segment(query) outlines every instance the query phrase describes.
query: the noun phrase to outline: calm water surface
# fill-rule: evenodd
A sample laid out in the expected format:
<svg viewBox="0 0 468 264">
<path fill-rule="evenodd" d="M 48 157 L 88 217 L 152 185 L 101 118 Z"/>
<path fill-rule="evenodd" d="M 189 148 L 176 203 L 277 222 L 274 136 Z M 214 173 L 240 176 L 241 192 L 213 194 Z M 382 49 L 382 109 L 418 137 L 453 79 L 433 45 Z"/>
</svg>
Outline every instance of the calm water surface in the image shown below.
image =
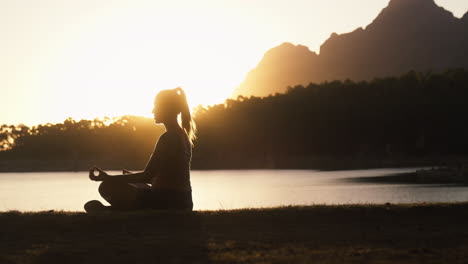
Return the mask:
<svg viewBox="0 0 468 264">
<path fill-rule="evenodd" d="M 357 183 L 342 181 L 351 177 L 381 176 L 401 172 L 411 171 L 415 169 L 375 169 L 371 170 L 335 171 L 293 170 L 229 170 L 207 171 L 192 171 L 191 178 L 192 182 L 194 206 L 194 210 L 209 210 L 280 206 L 289 205 L 333 204 L 378 203 L 449 202 L 458 201 L 468 201 L 468 187 L 445 185 L 380 184 Z M 103 201 L 97 191 L 99 183 L 90 181 L 87 176 L 87 172 L 37 172 L 33 173 L 0 173 L 0 211 L 12 210 L 29 211 L 52 210 L 61 210 L 82 211 L 84 202 L 95 199 Z"/>
</svg>

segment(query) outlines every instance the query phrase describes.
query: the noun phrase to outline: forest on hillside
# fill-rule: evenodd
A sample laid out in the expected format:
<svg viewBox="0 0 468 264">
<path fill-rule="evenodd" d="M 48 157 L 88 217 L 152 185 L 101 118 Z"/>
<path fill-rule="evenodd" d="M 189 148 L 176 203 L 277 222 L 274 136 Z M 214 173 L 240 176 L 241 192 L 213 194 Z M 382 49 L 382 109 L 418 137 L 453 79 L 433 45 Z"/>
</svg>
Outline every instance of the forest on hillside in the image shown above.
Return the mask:
<svg viewBox="0 0 468 264">
<path fill-rule="evenodd" d="M 239 97 L 235 100 L 226 100 L 224 104 L 197 108 L 194 113 L 198 131 L 193 152 L 192 169 L 275 168 L 331 168 L 420 165 L 453 157 L 468 156 L 468 106 L 468 70 L 456 69 L 440 73 L 427 73 L 410 72 L 401 76 L 375 79 L 371 81 L 354 82 L 349 80 L 328 82 L 303 86 L 288 87 L 287 92 L 266 97 Z M 116 119 L 74 120 L 70 118 L 59 124 L 45 124 L 32 127 L 1 125 L 0 130 L 0 171 L 45 170 L 85 170 L 94 164 L 109 169 L 143 169 L 159 137 L 164 131 L 163 126 L 155 125 L 153 119 L 133 116 L 124 116 Z"/>
</svg>

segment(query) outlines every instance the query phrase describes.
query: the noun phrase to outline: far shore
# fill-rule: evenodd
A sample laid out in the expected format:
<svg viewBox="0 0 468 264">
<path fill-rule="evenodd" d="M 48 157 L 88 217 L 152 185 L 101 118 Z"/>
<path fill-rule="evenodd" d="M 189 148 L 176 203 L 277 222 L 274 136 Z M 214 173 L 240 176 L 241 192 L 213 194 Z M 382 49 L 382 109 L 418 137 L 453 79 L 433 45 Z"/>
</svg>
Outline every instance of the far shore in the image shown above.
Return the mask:
<svg viewBox="0 0 468 264">
<path fill-rule="evenodd" d="M 407 168 L 443 166 L 447 165 L 451 166 L 468 159 L 467 157 L 455 157 L 449 156 L 443 157 L 439 156 L 423 157 L 404 156 L 391 158 L 385 157 L 362 157 L 358 156 L 332 157 L 290 157 L 284 157 L 280 160 L 268 161 L 253 158 L 233 160 L 227 159 L 220 160 L 202 161 L 195 158 L 192 162 L 192 170 L 231 170 L 254 169 L 293 169 L 330 170 L 349 170 L 368 169 L 391 168 Z M 96 166 L 106 170 L 120 170 L 125 169 L 133 171 L 140 171 L 144 169 L 146 161 L 141 161 L 137 163 L 107 159 L 97 160 L 83 159 L 63 159 L 43 160 L 39 158 L 19 159 L 10 160 L 4 158 L 0 160 L 0 172 L 53 172 L 88 171 L 91 167 Z"/>
<path fill-rule="evenodd" d="M 307 206 L 236 210 L 181 212 L 159 211 L 148 211 L 90 214 L 78 212 L 48 211 L 40 212 L 0 212 L 0 263 L 288 263 L 465 263 L 468 258 L 468 202 L 462 203 L 377 205 Z"/>
</svg>

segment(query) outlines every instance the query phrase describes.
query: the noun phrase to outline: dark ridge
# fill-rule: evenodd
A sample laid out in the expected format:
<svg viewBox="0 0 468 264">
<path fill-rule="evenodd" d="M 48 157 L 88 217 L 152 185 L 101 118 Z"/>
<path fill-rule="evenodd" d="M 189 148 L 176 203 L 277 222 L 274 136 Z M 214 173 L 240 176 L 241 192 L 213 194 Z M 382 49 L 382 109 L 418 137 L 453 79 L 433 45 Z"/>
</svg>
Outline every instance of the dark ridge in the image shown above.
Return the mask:
<svg viewBox="0 0 468 264">
<path fill-rule="evenodd" d="M 408 71 L 429 71 L 440 72 L 450 68 L 468 68 L 468 14 L 464 15 L 462 19 L 455 18 L 452 13 L 440 7 L 432 0 L 392 0 L 380 13 L 371 24 L 364 28 L 359 28 L 350 33 L 340 34 L 333 33 L 321 46 L 319 55 L 300 45 L 295 46 L 289 43 L 285 43 L 268 51 L 255 69 L 248 73 L 245 80 L 233 93 L 234 98 L 240 95 L 248 96 L 252 95 L 259 96 L 285 92 L 288 86 L 300 84 L 306 85 L 312 82 L 317 83 L 325 81 L 351 79 L 356 81 L 372 79 L 378 77 L 398 75 Z"/>
</svg>

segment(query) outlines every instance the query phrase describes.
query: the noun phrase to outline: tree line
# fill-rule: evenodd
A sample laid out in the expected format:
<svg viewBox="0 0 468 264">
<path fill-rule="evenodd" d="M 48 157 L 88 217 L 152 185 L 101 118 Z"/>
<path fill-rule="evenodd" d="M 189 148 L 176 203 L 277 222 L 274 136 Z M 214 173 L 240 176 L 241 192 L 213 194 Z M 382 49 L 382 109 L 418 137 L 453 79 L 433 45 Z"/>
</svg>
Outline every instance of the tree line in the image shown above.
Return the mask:
<svg viewBox="0 0 468 264">
<path fill-rule="evenodd" d="M 375 79 L 371 81 L 354 82 L 350 80 L 326 82 L 319 84 L 300 85 L 288 88 L 286 93 L 271 95 L 267 97 L 241 97 L 226 100 L 224 104 L 196 108 L 194 116 L 198 129 L 193 155 L 192 168 L 200 169 L 247 168 L 295 168 L 336 167 L 342 161 L 352 159 L 383 160 L 436 157 L 463 156 L 468 154 L 468 127 L 467 123 L 468 71 L 462 68 L 439 73 L 410 72 L 401 76 Z M 108 119 L 80 120 L 67 119 L 63 123 L 41 125 L 30 128 L 26 126 L 2 126 L 0 132 L 1 167 L 10 166 L 21 161 L 38 162 L 46 167 L 60 167 L 61 161 L 81 169 L 99 162 L 110 168 L 143 168 L 158 138 L 164 131 L 163 126 L 156 126 L 151 118 L 125 116 L 112 120 Z"/>
</svg>

